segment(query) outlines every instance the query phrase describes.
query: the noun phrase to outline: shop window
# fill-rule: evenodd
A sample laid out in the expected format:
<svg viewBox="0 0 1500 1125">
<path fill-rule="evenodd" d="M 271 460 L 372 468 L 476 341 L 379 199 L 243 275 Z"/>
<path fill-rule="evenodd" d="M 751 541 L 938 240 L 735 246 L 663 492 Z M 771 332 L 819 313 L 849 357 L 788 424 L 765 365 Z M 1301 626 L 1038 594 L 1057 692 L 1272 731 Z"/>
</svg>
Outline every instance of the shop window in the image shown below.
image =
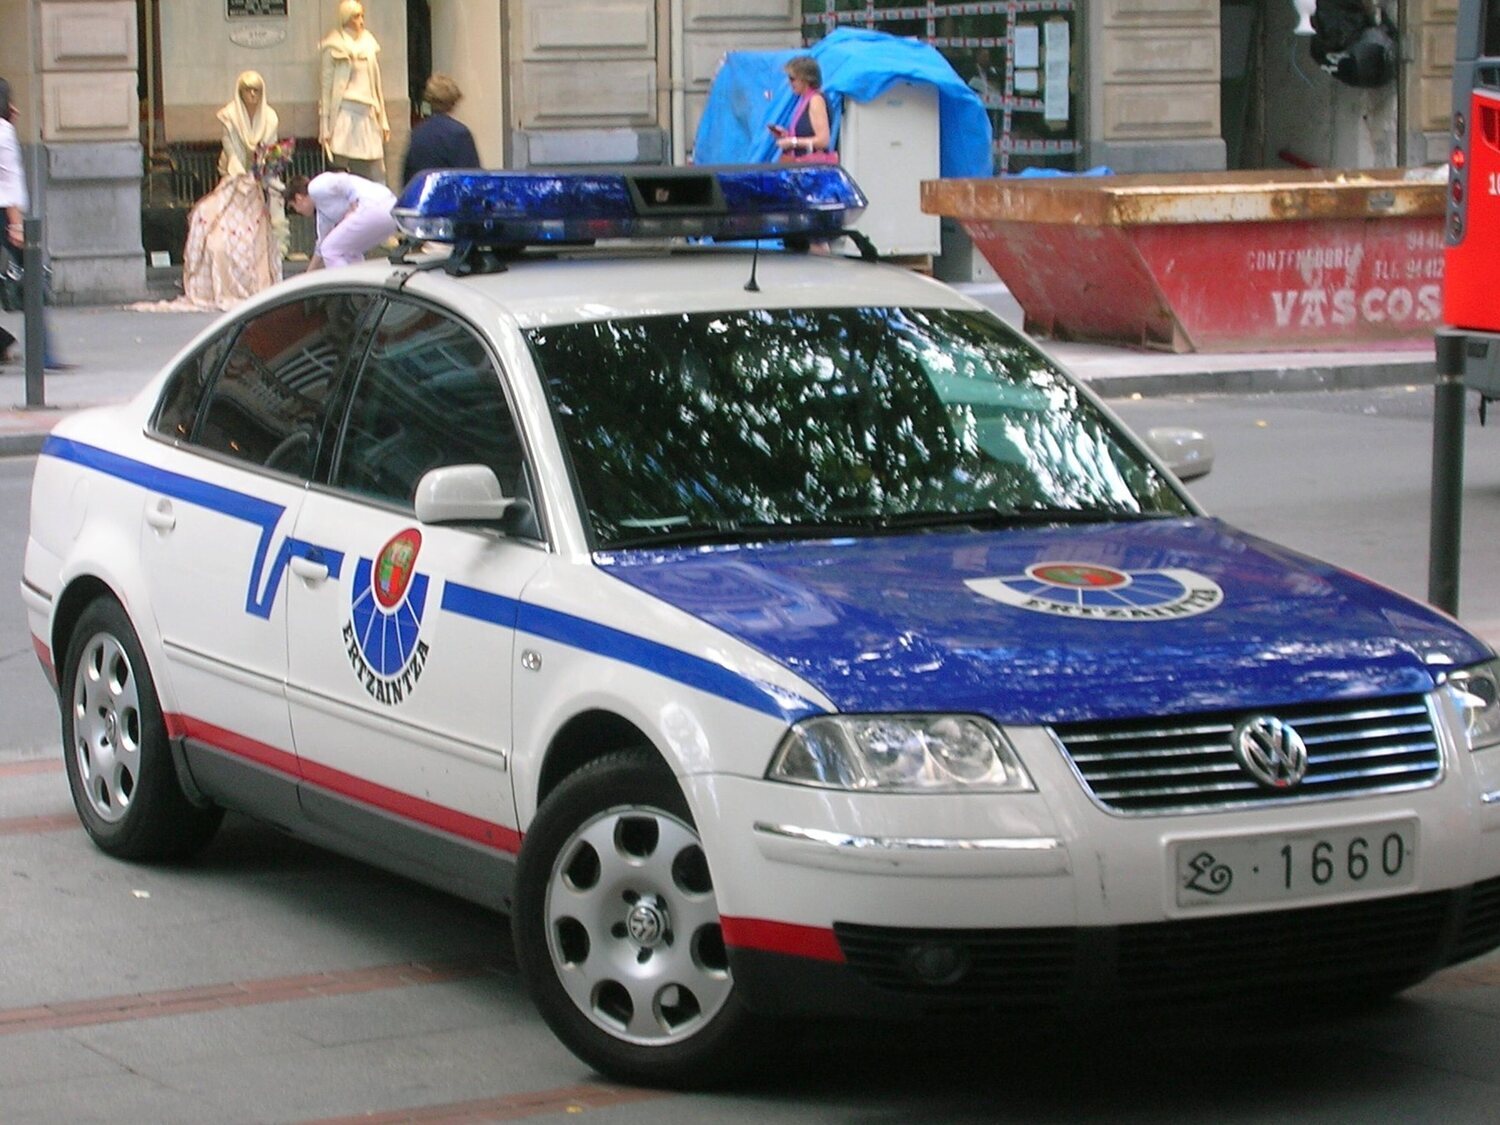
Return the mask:
<svg viewBox="0 0 1500 1125">
<path fill-rule="evenodd" d="M 928 43 L 940 51 L 958 73 L 983 99 L 991 117 L 996 174 L 1013 173 L 1030 166 L 1077 170 L 1083 148 L 1077 127 L 1081 89 L 1078 61 L 1081 55 L 1077 0 L 996 0 L 992 2 L 929 2 L 916 5 L 895 0 L 802 0 L 804 38 L 809 45 L 839 26 L 872 29 Z"/>
</svg>

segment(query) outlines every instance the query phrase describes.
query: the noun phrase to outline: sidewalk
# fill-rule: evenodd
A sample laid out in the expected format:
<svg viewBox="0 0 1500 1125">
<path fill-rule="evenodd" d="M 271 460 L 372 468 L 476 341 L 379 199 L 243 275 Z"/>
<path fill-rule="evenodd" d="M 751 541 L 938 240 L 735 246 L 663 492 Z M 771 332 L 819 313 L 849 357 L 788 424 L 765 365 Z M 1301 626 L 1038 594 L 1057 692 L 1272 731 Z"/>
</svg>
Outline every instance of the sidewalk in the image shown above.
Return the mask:
<svg viewBox="0 0 1500 1125">
<path fill-rule="evenodd" d="M 47 433 L 63 415 L 90 406 L 123 401 L 133 397 L 172 356 L 215 318 L 211 313 L 135 313 L 120 307 L 50 307 L 46 313 L 60 359 L 76 366 L 69 371 L 44 373 L 44 409 L 27 409 L 24 359 L 0 368 L 0 457 L 37 453 Z M 20 337 L 19 317 L 7 320 L 7 326 Z"/>
<path fill-rule="evenodd" d="M 1044 341 L 1050 352 L 1103 396 L 1118 397 L 1213 393 L 1254 393 L 1429 383 L 1433 376 L 1433 348 L 1430 343 L 1417 348 L 1371 348 L 1353 351 L 1181 354 L 1089 344 Z M 134 312 L 120 307 L 60 307 L 47 310 L 61 358 L 77 366 L 72 370 L 45 374 L 44 409 L 27 409 L 24 364 L 0 367 L 0 456 L 34 454 L 60 416 L 83 407 L 128 400 L 176 353 L 215 318 L 213 313 Z M 1021 311 L 1002 284 L 957 285 L 1010 323 L 1020 325 Z"/>
</svg>

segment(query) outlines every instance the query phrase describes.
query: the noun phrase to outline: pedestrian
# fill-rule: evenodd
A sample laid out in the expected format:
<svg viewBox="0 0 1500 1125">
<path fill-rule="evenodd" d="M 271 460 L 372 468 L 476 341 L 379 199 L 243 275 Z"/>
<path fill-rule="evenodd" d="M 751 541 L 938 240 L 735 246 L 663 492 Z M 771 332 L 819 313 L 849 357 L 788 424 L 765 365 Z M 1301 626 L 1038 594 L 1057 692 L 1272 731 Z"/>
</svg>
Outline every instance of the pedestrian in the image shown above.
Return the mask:
<svg viewBox="0 0 1500 1125">
<path fill-rule="evenodd" d="M 785 72 L 797 99 L 788 126 L 771 125 L 782 161 L 795 162 L 837 163 L 837 154 L 831 151 L 830 118 L 826 99 L 821 90 L 821 69 L 815 58 L 803 54 L 787 61 Z"/>
<path fill-rule="evenodd" d="M 307 269 L 330 268 L 355 264 L 363 260 L 366 254 L 395 235 L 397 228 L 392 212 L 397 199 L 387 186 L 347 172 L 325 172 L 309 180 L 306 176 L 293 177 L 287 188 L 286 207 L 305 217 L 316 217 L 317 244 Z"/>
<path fill-rule="evenodd" d="M 6 231 L 4 240 L 0 242 L 0 266 L 9 257 L 20 263 L 24 253 L 24 220 L 29 202 L 18 137 L 14 124 L 19 108 L 12 102 L 9 83 L 0 77 L 0 206 L 5 212 Z M 62 362 L 56 355 L 44 314 L 43 325 L 44 368 L 53 371 L 70 369 L 73 365 Z M 15 358 L 12 349 L 17 340 L 14 334 L 0 326 L 0 362 L 11 362 Z"/>
<path fill-rule="evenodd" d="M 407 184 L 417 175 L 428 169 L 473 169 L 479 167 L 479 158 L 473 136 L 469 128 L 450 115 L 463 95 L 457 83 L 446 74 L 434 73 L 427 79 L 422 98 L 431 107 L 431 115 L 412 132 L 409 148 L 403 164 L 402 184 Z"/>
<path fill-rule="evenodd" d="M 391 138 L 382 86 L 378 56 L 381 47 L 373 35 L 364 28 L 364 5 L 357 0 L 342 0 L 338 9 L 339 24 L 320 42 L 319 140 L 330 163 L 341 165 L 364 177 L 381 182 L 386 180 L 384 144 Z"/>
</svg>

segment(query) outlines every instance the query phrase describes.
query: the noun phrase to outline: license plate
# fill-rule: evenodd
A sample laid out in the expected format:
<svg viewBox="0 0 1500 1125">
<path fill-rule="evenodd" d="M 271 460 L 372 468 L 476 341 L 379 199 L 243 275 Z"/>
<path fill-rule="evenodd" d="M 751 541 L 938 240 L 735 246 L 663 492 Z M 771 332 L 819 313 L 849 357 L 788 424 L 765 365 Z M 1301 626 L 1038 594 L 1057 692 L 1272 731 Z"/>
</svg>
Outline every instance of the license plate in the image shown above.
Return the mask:
<svg viewBox="0 0 1500 1125">
<path fill-rule="evenodd" d="M 1411 885 L 1415 881 L 1418 856 L 1418 833 L 1416 819 L 1401 820 L 1303 833 L 1225 838 L 1178 842 L 1173 848 L 1177 905 L 1184 907 L 1235 905 L 1321 897 L 1359 891 L 1381 891 Z"/>
</svg>

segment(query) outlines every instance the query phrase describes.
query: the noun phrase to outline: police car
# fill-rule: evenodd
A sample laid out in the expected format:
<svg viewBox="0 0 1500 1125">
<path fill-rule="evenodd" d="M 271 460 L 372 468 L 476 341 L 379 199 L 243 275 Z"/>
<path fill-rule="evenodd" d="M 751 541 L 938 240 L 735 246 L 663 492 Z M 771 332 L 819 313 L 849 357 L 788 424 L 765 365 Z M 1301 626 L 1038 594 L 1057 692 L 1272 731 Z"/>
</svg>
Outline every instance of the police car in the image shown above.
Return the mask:
<svg viewBox="0 0 1500 1125">
<path fill-rule="evenodd" d="M 742 1065 L 773 1020 L 833 1014 L 1270 1002 L 1389 992 L 1500 943 L 1500 670 L 1489 647 L 1423 604 L 1205 517 L 1164 464 L 1033 343 L 945 285 L 839 249 L 865 201 L 837 166 L 616 173 L 431 173 L 408 190 L 397 211 L 410 236 L 451 250 L 309 275 L 269 291 L 207 329 L 134 402 L 69 417 L 50 436 L 37 467 L 22 590 L 41 663 L 58 685 L 68 778 L 83 827 L 105 852 L 134 861 L 187 856 L 205 845 L 228 808 L 494 907 L 509 916 L 523 977 L 548 1025 L 591 1066 L 642 1083 L 708 1084 Z"/>
</svg>

